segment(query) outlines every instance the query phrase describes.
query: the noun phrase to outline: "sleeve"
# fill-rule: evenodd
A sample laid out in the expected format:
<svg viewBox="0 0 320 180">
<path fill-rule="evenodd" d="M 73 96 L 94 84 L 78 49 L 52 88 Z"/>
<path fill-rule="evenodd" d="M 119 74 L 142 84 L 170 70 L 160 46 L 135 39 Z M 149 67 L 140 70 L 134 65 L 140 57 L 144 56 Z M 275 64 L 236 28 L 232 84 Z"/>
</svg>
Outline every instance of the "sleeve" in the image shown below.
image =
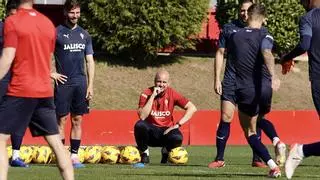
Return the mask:
<svg viewBox="0 0 320 180">
<path fill-rule="evenodd" d="M 55 27 L 54 29 L 54 35 L 52 41 L 52 52 L 56 51 L 55 50 L 56 43 L 57 35 L 57 31 Z M 53 25 L 53 27 L 54 27 L 54 26 Z"/>
<path fill-rule="evenodd" d="M 312 35 L 312 26 L 310 20 L 311 19 L 307 17 L 309 16 L 303 16 L 300 20 L 299 26 L 300 40 L 299 44 L 294 48 L 291 52 L 284 56 L 284 61 L 290 60 L 306 52 L 310 47 Z"/>
<path fill-rule="evenodd" d="M 173 91 L 174 103 L 174 105 L 176 105 L 180 107 L 180 108 L 184 108 L 189 101 L 188 99 L 183 96 L 179 93 L 175 91 Z"/>
<path fill-rule="evenodd" d="M 94 54 L 93 50 L 92 39 L 90 35 L 88 35 L 90 34 L 86 32 L 87 36 L 86 45 L 85 53 L 86 55 L 90 55 Z"/>
<path fill-rule="evenodd" d="M 274 40 L 272 36 L 270 34 L 266 34 L 263 39 L 261 43 L 261 50 L 268 49 L 272 50 L 271 49 L 273 48 L 273 44 Z"/>
<path fill-rule="evenodd" d="M 227 28 L 224 26 L 222 30 L 220 31 L 218 43 L 218 48 L 226 48 L 226 40 Z"/>
<path fill-rule="evenodd" d="M 12 23 L 11 19 L 7 19 L 5 22 L 4 27 L 4 46 L 2 47 L 10 47 L 17 48 L 18 44 L 18 35 L 15 27 L 13 21 Z"/>
</svg>

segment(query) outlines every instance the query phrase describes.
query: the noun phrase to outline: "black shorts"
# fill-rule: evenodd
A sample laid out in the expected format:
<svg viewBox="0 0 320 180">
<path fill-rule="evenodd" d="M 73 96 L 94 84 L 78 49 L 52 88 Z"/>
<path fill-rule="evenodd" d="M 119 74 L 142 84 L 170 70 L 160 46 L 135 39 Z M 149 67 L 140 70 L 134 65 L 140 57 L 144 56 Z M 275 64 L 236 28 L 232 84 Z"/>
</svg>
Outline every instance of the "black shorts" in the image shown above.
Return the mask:
<svg viewBox="0 0 320 180">
<path fill-rule="evenodd" d="M 271 109 L 272 97 L 272 90 L 271 86 L 263 86 L 259 88 L 258 89 L 253 87 L 251 88 L 236 89 L 236 97 L 239 111 L 240 111 L 250 116 L 254 116 L 258 114 L 263 115 L 269 113 Z"/>
<path fill-rule="evenodd" d="M 227 80 L 225 79 L 222 84 L 222 90 L 221 101 L 228 101 L 235 105 L 236 105 L 236 101 L 237 102 L 235 93 L 236 89 L 235 80 Z"/>
<path fill-rule="evenodd" d="M 58 117 L 64 116 L 70 113 L 70 112 L 75 115 L 81 115 L 89 113 L 89 103 L 86 99 L 86 95 L 87 87 L 86 82 L 80 82 L 75 84 L 67 85 L 59 85 L 55 87 L 55 94 L 54 99 L 56 107 L 56 112 Z"/>
<path fill-rule="evenodd" d="M 59 133 L 58 126 L 56 118 L 54 102 L 52 97 L 48 98 L 29 98 L 9 96 L 5 96 L 2 103 L 0 105 L 0 133 L 7 134 L 15 134 L 23 136 L 26 129 L 29 126 L 32 136 L 36 136 L 53 135 Z"/>
<path fill-rule="evenodd" d="M 5 81 L 1 80 L 0 83 L 0 104 L 3 100 L 3 99 L 5 96 L 7 92 L 9 82 L 7 81 Z"/>
</svg>

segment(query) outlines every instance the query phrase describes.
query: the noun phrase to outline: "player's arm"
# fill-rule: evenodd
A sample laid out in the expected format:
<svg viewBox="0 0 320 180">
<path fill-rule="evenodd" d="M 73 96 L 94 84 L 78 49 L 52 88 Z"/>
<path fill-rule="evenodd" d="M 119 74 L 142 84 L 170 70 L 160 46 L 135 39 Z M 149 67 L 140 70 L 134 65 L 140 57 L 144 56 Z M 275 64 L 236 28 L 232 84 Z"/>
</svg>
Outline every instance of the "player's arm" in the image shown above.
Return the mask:
<svg viewBox="0 0 320 180">
<path fill-rule="evenodd" d="M 138 115 L 141 120 L 145 120 L 149 115 L 151 113 L 153 102 L 156 96 L 160 90 L 160 88 L 156 87 L 154 87 L 153 90 L 153 92 L 143 107 L 140 107 L 138 110 Z M 146 94 L 142 93 L 140 97 L 140 103 L 143 99 L 143 101 L 149 97 Z"/>
<path fill-rule="evenodd" d="M 311 24 L 306 17 L 302 17 L 300 20 L 299 28 L 300 38 L 299 44 L 290 52 L 283 57 L 282 58 L 282 62 L 290 61 L 291 60 L 298 56 L 302 55 L 303 54 L 310 48 L 312 35 L 312 28 Z"/>
<path fill-rule="evenodd" d="M 218 49 L 215 56 L 214 69 L 214 88 L 216 93 L 220 95 L 222 94 L 222 90 L 220 77 L 222 69 L 224 57 L 225 48 L 218 48 Z"/>
<path fill-rule="evenodd" d="M 275 59 L 272 53 L 273 41 L 273 37 L 269 35 L 266 35 L 266 36 L 262 41 L 261 49 L 264 60 L 264 64 L 265 63 L 268 70 L 272 78 L 272 87 L 275 91 L 276 90 L 278 89 L 280 85 L 280 81 L 277 76 L 275 72 Z"/>
<path fill-rule="evenodd" d="M 93 85 L 95 69 L 95 65 L 93 56 L 92 54 L 90 55 L 86 55 L 86 62 L 87 70 L 88 80 L 88 84 L 87 97 L 86 97 L 89 101 L 93 96 Z"/>
<path fill-rule="evenodd" d="M 11 47 L 7 47 L 3 49 L 2 54 L 0 58 L 0 79 L 2 79 L 8 72 L 15 57 L 16 49 L 16 48 Z"/>
</svg>

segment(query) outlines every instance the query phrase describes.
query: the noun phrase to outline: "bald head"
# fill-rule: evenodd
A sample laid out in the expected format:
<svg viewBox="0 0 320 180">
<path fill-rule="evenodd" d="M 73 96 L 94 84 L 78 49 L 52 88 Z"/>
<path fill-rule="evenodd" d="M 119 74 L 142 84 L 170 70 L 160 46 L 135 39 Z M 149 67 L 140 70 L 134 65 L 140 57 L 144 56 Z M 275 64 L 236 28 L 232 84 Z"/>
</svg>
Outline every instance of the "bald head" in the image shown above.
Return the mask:
<svg viewBox="0 0 320 180">
<path fill-rule="evenodd" d="M 164 70 L 160 70 L 156 73 L 154 81 L 156 87 L 160 87 L 163 91 L 166 90 L 169 85 L 169 75 L 168 71 Z"/>
</svg>

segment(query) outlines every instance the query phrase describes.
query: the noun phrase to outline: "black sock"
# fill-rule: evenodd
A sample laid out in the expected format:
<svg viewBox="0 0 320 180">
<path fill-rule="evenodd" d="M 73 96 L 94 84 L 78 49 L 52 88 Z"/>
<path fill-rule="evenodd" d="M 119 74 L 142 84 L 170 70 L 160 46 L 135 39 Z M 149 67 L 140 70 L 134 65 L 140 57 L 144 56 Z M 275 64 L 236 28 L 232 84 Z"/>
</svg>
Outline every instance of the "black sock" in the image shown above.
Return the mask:
<svg viewBox="0 0 320 180">
<path fill-rule="evenodd" d="M 217 155 L 215 160 L 224 160 L 224 154 L 227 141 L 229 137 L 230 131 L 230 123 L 226 122 L 224 122 L 221 120 L 219 124 L 219 125 L 216 136 L 216 141 Z"/>
<path fill-rule="evenodd" d="M 276 137 L 278 137 L 277 133 L 273 124 L 268 120 L 264 118 L 263 118 L 259 120 L 258 119 L 257 126 L 259 129 L 260 127 L 272 142 L 273 142 L 273 138 Z"/>
<path fill-rule="evenodd" d="M 252 135 L 248 138 L 248 141 L 251 147 L 259 156 L 260 157 L 261 157 L 264 162 L 267 163 L 271 158 L 271 157 L 267 149 L 266 148 L 261 142 L 258 138 L 256 134 Z"/>
<path fill-rule="evenodd" d="M 11 138 L 12 149 L 15 150 L 20 150 L 21 144 L 22 144 L 23 136 L 16 135 L 12 135 Z"/>
<path fill-rule="evenodd" d="M 303 152 L 305 157 L 314 156 L 320 156 L 320 142 L 315 142 L 317 143 L 307 144 L 303 145 Z"/>
<path fill-rule="evenodd" d="M 74 154 L 78 154 L 78 150 L 80 146 L 81 140 L 75 139 L 70 139 L 70 143 L 71 149 L 70 147 L 70 152 Z"/>
</svg>

